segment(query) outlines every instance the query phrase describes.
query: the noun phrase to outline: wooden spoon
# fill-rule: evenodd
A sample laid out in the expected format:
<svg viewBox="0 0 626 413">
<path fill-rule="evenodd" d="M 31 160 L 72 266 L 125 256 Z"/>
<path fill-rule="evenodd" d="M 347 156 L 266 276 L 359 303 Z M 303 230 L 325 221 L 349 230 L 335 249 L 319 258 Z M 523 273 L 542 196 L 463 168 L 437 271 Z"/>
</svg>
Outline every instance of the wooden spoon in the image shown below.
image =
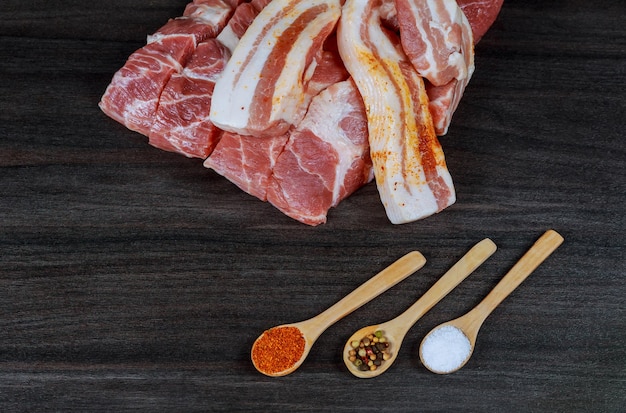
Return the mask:
<svg viewBox="0 0 626 413">
<path fill-rule="evenodd" d="M 486 297 L 475 307 L 463 316 L 435 327 L 431 332 L 426 335 L 420 346 L 420 358 L 425 367 L 438 374 L 446 374 L 456 371 L 465 365 L 473 353 L 479 329 L 489 314 L 538 267 L 563 241 L 563 237 L 554 230 L 547 230 L 509 271 Z M 446 330 L 458 339 L 453 340 L 458 346 L 451 343 L 449 348 L 453 357 L 460 354 L 461 360 L 453 366 L 439 369 L 429 365 L 434 364 L 424 352 L 425 343 L 437 332 L 442 333 L 444 327 L 448 327 Z M 437 353 L 445 352 L 446 343 L 442 343 L 442 346 L 438 346 Z M 462 360 L 463 347 L 467 353 L 466 357 Z M 456 331 L 449 327 L 454 327 L 461 331 Z M 437 354 L 432 357 L 441 357 Z M 442 366 L 442 362 L 436 364 Z M 463 334 L 467 340 L 463 339 Z"/>
<path fill-rule="evenodd" d="M 496 251 L 496 246 L 488 237 L 475 245 L 451 268 L 417 301 L 403 313 L 394 319 L 383 323 L 364 327 L 354 333 L 348 340 L 343 351 L 344 362 L 352 374 L 360 378 L 371 378 L 379 375 L 386 371 L 393 363 L 397 357 L 403 340 L 409 329 L 427 312 Z M 350 350 L 354 349 L 353 342 L 359 342 L 365 337 L 377 331 L 381 331 L 390 344 L 388 349 L 390 357 L 374 370 L 360 370 L 350 359 Z"/>
<path fill-rule="evenodd" d="M 252 360 L 255 367 L 258 371 L 269 376 L 277 377 L 286 375 L 296 370 L 304 361 L 317 338 L 330 326 L 345 316 L 398 283 L 425 265 L 426 260 L 420 252 L 412 251 L 396 261 L 319 315 L 305 321 L 277 326 L 266 331 L 257 338 L 252 348 Z M 279 371 L 268 371 L 255 360 L 255 352 L 265 352 L 264 356 L 272 357 L 273 355 L 258 347 L 260 340 L 270 331 L 293 327 L 300 331 L 304 340 L 304 350 L 299 358 L 283 370 Z"/>
</svg>

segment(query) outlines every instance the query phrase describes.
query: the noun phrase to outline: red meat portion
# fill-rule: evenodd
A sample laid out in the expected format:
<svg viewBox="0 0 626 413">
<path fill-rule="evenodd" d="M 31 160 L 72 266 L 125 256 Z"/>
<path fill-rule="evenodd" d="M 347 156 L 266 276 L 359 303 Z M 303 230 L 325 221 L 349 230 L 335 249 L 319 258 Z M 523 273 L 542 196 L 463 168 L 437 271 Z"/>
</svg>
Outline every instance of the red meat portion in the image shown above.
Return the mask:
<svg viewBox="0 0 626 413">
<path fill-rule="evenodd" d="M 215 37 L 222 27 L 218 25 L 210 24 L 198 18 L 182 17 L 171 19 L 154 33 L 147 38 L 148 43 L 158 40 L 164 37 L 173 36 L 179 36 L 186 35 L 191 37 L 196 44 L 197 44 L 211 37 Z M 227 16 L 224 12 L 223 16 L 225 21 Z"/>
<path fill-rule="evenodd" d="M 182 35 L 164 37 L 147 45 L 133 53 L 122 68 L 116 73 L 101 99 L 99 105 L 105 114 L 132 130 L 145 135 L 149 134 L 157 109 L 159 97 L 164 87 L 172 74 L 182 70 L 181 63 L 185 62 L 193 52 L 195 47 L 194 43 L 190 37 Z"/>
<path fill-rule="evenodd" d="M 306 116 L 295 131 L 290 136 L 288 143 L 274 165 L 267 192 L 267 200 L 285 214 L 308 225 L 317 225 L 326 222 L 327 211 L 373 178 L 372 165 L 369 152 L 367 120 L 363 102 L 353 82 L 350 80 L 337 83 L 329 87 L 313 99 Z"/>
<path fill-rule="evenodd" d="M 497 18 L 503 3 L 503 0 L 457 0 L 457 3 L 463 11 L 471 25 L 475 44 L 477 43 L 488 30 Z"/>
<path fill-rule="evenodd" d="M 348 79 L 349 75 L 342 61 L 337 48 L 336 36 L 333 33 L 326 41 L 324 47 L 316 57 L 316 68 L 307 86 L 306 93 L 311 96 L 315 96 L 327 87 L 334 84 Z"/>
<path fill-rule="evenodd" d="M 214 39 L 210 39 L 198 45 L 195 52 L 182 72 L 173 74 L 163 91 L 161 95 L 155 121 L 149 135 L 149 143 L 158 148 L 179 153 L 189 157 L 198 157 L 204 159 L 212 152 L 221 134 L 221 130 L 214 126 L 208 118 L 215 81 L 224 68 L 230 54 L 226 47 Z"/>
<path fill-rule="evenodd" d="M 267 200 L 266 193 L 268 184 L 276 159 L 282 151 L 288 139 L 288 135 L 264 138 L 240 135 L 225 131 L 210 157 L 204 162 L 204 166 L 212 169 L 232 182 L 244 191 L 264 201 Z"/>
<path fill-rule="evenodd" d="M 172 75 L 181 72 L 199 42 L 220 33 L 233 9 L 221 0 L 198 0 L 189 4 L 186 11 L 189 15 L 170 20 L 156 32 L 148 37 L 148 44 L 132 54 L 122 68 L 116 73 L 101 99 L 99 105 L 105 114 L 123 124 L 130 129 L 145 135 L 149 134 L 155 117 L 160 95 Z"/>
</svg>

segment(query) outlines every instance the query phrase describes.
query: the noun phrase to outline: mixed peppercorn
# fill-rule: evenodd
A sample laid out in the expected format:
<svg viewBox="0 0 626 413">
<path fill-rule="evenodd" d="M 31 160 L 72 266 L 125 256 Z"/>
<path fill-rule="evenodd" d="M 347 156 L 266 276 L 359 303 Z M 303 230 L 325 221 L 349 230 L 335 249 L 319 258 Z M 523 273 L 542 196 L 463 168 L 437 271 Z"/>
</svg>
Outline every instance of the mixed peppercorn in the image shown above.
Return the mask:
<svg viewBox="0 0 626 413">
<path fill-rule="evenodd" d="M 350 343 L 349 359 L 360 371 L 375 370 L 381 366 L 383 362 L 391 357 L 389 350 L 390 343 L 387 340 L 382 331 L 378 330 L 372 334 L 368 335 L 359 341 L 355 340 Z"/>
</svg>

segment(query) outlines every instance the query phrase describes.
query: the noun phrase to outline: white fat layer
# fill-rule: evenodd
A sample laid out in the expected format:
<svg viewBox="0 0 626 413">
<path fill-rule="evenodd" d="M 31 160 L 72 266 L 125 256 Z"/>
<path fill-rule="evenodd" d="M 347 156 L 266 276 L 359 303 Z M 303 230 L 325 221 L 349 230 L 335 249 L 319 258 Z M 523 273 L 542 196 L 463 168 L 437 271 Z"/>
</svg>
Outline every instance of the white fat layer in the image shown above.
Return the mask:
<svg viewBox="0 0 626 413">
<path fill-rule="evenodd" d="M 228 24 L 219 34 L 216 38 L 219 41 L 226 47 L 228 48 L 231 54 L 232 54 L 240 40 L 238 36 L 234 33 L 231 27 Z"/>
<path fill-rule="evenodd" d="M 410 91 L 401 73 L 398 62 L 404 58 L 380 28 L 380 16 L 376 10 L 368 17 L 366 1 L 348 0 L 344 5 L 338 33 L 339 51 L 365 102 L 368 118 L 370 150 L 374 164 L 376 180 L 379 193 L 389 219 L 394 224 L 410 222 L 431 215 L 439 210 L 436 199 L 426 180 L 419 153 L 413 151 L 416 145 L 409 145 L 401 139 L 408 134 L 417 135 L 416 120 L 408 113 L 403 118 L 401 108 L 419 104 L 411 101 Z M 368 28 L 369 41 L 373 43 L 376 50 L 370 50 L 361 37 L 362 24 Z M 452 180 L 446 168 L 441 166 L 437 171 L 452 190 Z M 447 204 L 454 202 L 452 195 Z"/>
<path fill-rule="evenodd" d="M 320 14 L 295 41 L 293 48 L 289 52 L 286 64 L 276 85 L 276 92 L 272 100 L 272 115 L 270 120 L 287 119 L 296 112 L 303 98 L 302 80 L 305 68 L 303 60 L 310 48 L 312 38 L 329 22 L 336 21 L 340 14 L 339 0 L 303 0 L 298 2 L 293 11 L 276 20 L 275 16 L 283 14 L 283 10 L 291 0 L 272 0 L 254 20 L 235 48 L 222 76 L 216 84 L 214 95 L 219 97 L 212 106 L 210 116 L 212 122 L 223 129 L 239 133 L 246 133 L 250 115 L 250 108 L 255 102 L 255 92 L 261 74 L 270 54 L 283 32 L 291 26 L 296 19 L 310 8 L 323 3 L 331 5 L 330 11 Z"/>
</svg>

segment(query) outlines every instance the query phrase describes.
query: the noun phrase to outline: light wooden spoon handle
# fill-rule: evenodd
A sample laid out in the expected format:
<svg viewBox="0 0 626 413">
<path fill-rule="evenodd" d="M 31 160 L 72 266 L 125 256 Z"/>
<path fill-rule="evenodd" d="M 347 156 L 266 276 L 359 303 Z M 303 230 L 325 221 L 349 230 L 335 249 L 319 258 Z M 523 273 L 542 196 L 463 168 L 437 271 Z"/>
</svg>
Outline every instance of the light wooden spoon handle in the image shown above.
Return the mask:
<svg viewBox="0 0 626 413">
<path fill-rule="evenodd" d="M 497 246 L 488 237 L 475 245 L 456 263 L 417 301 L 403 313 L 395 319 L 394 325 L 407 330 L 413 325 L 436 304 L 466 278 L 497 250 Z"/>
<path fill-rule="evenodd" d="M 560 246 L 563 241 L 563 237 L 554 230 L 549 230 L 544 233 L 500 281 L 488 295 L 467 315 L 468 319 L 473 319 L 475 324 L 480 325 L 493 310 L 513 291 L 549 256 Z"/>
<path fill-rule="evenodd" d="M 399 259 L 357 288 L 349 294 L 329 308 L 315 317 L 303 322 L 299 323 L 302 329 L 307 329 L 313 341 L 326 329 L 331 325 L 337 321 L 398 283 L 422 267 L 427 261 L 419 251 L 412 251 Z"/>
</svg>

